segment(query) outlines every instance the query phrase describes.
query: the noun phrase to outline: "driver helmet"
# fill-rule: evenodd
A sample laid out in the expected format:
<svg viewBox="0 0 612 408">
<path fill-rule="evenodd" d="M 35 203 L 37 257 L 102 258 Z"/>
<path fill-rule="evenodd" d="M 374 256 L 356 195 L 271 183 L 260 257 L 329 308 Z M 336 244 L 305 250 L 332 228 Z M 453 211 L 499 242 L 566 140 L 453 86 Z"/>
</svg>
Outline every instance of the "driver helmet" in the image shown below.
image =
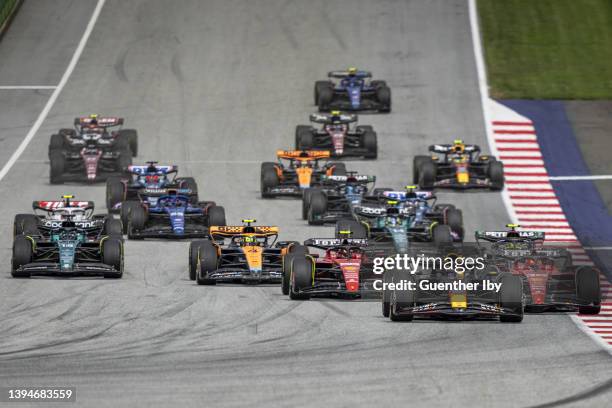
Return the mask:
<svg viewBox="0 0 612 408">
<path fill-rule="evenodd" d="M 330 116 L 329 118 L 332 123 L 336 123 L 340 122 L 341 118 L 341 112 L 336 110 L 330 112 Z"/>
<path fill-rule="evenodd" d="M 416 193 L 417 186 L 411 185 L 409 185 L 405 187 L 406 189 L 406 198 L 409 199 L 415 199 L 418 197 Z"/>
<path fill-rule="evenodd" d="M 89 117 L 89 125 L 92 127 L 94 127 L 98 125 L 98 114 L 90 114 Z"/>
<path fill-rule="evenodd" d="M 357 73 L 357 68 L 353 67 L 349 67 L 347 70 L 349 76 L 355 76 Z"/>
<path fill-rule="evenodd" d="M 455 139 L 453 142 L 452 151 L 455 153 L 463 153 L 465 149 L 465 145 L 462 139 Z"/>
</svg>

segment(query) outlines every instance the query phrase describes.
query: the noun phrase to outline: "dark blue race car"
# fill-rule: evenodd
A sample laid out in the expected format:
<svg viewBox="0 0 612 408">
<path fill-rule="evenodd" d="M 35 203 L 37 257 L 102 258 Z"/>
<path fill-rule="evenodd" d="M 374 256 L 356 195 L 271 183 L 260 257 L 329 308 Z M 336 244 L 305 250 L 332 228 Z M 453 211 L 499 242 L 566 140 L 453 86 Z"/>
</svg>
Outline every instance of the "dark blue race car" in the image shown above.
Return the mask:
<svg viewBox="0 0 612 408">
<path fill-rule="evenodd" d="M 189 190 L 171 189 L 158 189 L 147 193 L 143 201 L 126 201 L 121 212 L 127 216 L 127 233 L 129 239 L 158 238 L 203 238 L 208 236 L 210 226 L 222 226 L 226 225 L 224 208 L 211 201 L 204 201 L 193 203 L 189 194 Z"/>
<path fill-rule="evenodd" d="M 320 111 L 325 112 L 332 110 L 359 111 L 366 111 L 391 112 L 391 92 L 385 81 L 378 80 L 374 81 L 369 81 L 372 76 L 371 72 L 357 70 L 356 68 L 350 68 L 346 71 L 332 71 L 328 73 L 328 80 L 324 81 L 316 81 L 314 91 L 314 100 Z"/>
</svg>

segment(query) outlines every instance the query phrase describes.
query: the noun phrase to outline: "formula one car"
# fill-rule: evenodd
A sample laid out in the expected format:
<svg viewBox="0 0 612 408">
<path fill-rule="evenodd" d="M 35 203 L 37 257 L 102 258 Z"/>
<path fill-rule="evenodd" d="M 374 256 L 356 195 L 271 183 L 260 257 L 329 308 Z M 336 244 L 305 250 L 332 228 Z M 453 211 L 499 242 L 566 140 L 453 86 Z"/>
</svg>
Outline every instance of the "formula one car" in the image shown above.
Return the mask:
<svg viewBox="0 0 612 408">
<path fill-rule="evenodd" d="M 370 242 L 382 243 L 391 242 L 398 253 L 406 253 L 411 242 L 433 242 L 438 244 L 446 242 L 462 241 L 464 233 L 462 212 L 450 204 L 436 204 L 436 197 L 432 192 L 424 191 L 416 191 L 416 186 L 408 186 L 406 191 L 384 191 L 380 194 L 381 200 L 363 200 L 360 204 L 353 207 L 354 220 L 339 220 L 336 229 L 359 231 L 365 226 L 365 232 Z"/>
<path fill-rule="evenodd" d="M 357 70 L 356 68 L 350 68 L 346 71 L 332 71 L 328 73 L 328 80 L 324 81 L 316 81 L 314 89 L 314 100 L 320 111 L 324 112 L 332 110 L 362 110 L 384 112 L 391 112 L 391 91 L 385 81 L 369 81 L 372 76 L 370 72 Z M 333 80 L 338 80 L 335 84 Z"/>
<path fill-rule="evenodd" d="M 330 150 L 333 157 L 341 157 L 362 156 L 369 159 L 375 159 L 377 156 L 377 135 L 371 126 L 357 126 L 352 130 L 350 124 L 357 122 L 357 115 L 353 114 L 342 114 L 338 111 L 333 111 L 329 114 L 310 114 L 310 121 L 322 125 L 319 129 L 308 125 L 298 125 L 296 128 L 296 149 L 309 150 L 315 149 Z"/>
<path fill-rule="evenodd" d="M 109 128 L 119 126 L 124 122 L 124 118 L 104 117 L 93 115 L 89 117 L 75 118 L 75 129 L 60 129 L 58 133 L 51 136 L 49 148 L 50 170 L 50 184 L 59 184 L 69 181 L 86 181 L 90 182 L 103 181 L 110 176 L 121 175 L 132 162 L 132 157 L 137 151 L 137 131 L 132 129 L 124 129 L 109 131 Z"/>
<path fill-rule="evenodd" d="M 518 231 L 519 225 L 508 223 L 509 231 L 477 231 L 475 235 L 477 242 L 482 245 L 485 253 L 490 263 L 501 272 L 510 273 L 521 278 L 525 289 L 526 311 L 530 312 L 578 310 L 582 314 L 599 314 L 601 307 L 601 296 L 599 274 L 597 270 L 589 266 L 579 266 L 573 265 L 571 254 L 566 248 L 551 246 L 544 246 L 545 233 L 537 231 Z M 491 242 L 486 247 L 480 241 Z"/>
<path fill-rule="evenodd" d="M 373 272 L 373 257 L 378 256 L 384 256 L 385 252 L 376 253 L 367 249 L 367 239 L 351 238 L 351 231 L 344 231 L 344 238 L 315 238 L 306 240 L 303 247 L 296 247 L 296 253 L 286 255 L 284 260 L 282 281 L 281 285 L 283 294 L 287 295 L 294 300 L 306 300 L 314 296 L 340 296 L 353 298 L 374 296 L 378 293 L 373 289 L 373 282 L 379 278 Z M 322 254 L 308 252 L 322 250 Z"/>
<path fill-rule="evenodd" d="M 435 154 L 431 156 L 415 156 L 413 164 L 413 182 L 424 189 L 443 188 L 465 189 L 474 188 L 489 188 L 493 190 L 501 190 L 504 186 L 504 172 L 503 163 L 496 160 L 494 156 L 480 155 L 480 147 L 476 145 L 466 145 L 460 140 L 455 140 L 453 144 L 439 144 L 430 146 L 429 150 Z"/>
<path fill-rule="evenodd" d="M 346 168 L 344 163 L 326 163 L 320 166 L 319 161 L 330 157 L 330 151 L 315 151 L 317 150 L 305 151 L 300 150 L 292 151 L 277 150 L 278 162 L 264 162 L 261 166 L 261 194 L 262 198 L 272 198 L 280 196 L 287 196 L 302 197 L 303 190 L 320 184 L 321 177 L 325 175 L 342 175 L 346 174 Z M 282 160 L 288 160 L 287 164 L 283 164 Z"/>
<path fill-rule="evenodd" d="M 198 203 L 198 188 L 195 179 L 191 177 L 176 177 L 178 171 L 178 167 L 173 165 L 159 165 L 154 161 L 149 161 L 146 166 L 128 166 L 127 171 L 131 176 L 130 178 L 110 177 L 106 180 L 106 204 L 109 212 L 116 212 L 120 210 L 122 202 L 139 200 L 148 193 L 156 193 L 160 189 L 180 189 L 182 194 L 189 195 L 193 203 Z"/>
<path fill-rule="evenodd" d="M 385 272 L 382 281 L 382 314 L 394 321 L 410 321 L 417 317 L 423 318 L 464 319 L 487 319 L 498 318 L 502 322 L 521 322 L 523 318 L 523 291 L 521 279 L 509 273 L 502 273 L 488 267 L 467 269 L 456 266 L 445 270 L 443 266 L 434 262 L 428 266 L 419 268 L 414 274 L 404 270 L 391 269 Z M 418 248 L 414 254 L 423 258 L 462 259 L 473 256 L 474 248 L 460 243 L 440 245 L 434 248 L 428 247 Z"/>
<path fill-rule="evenodd" d="M 245 219 L 242 226 L 210 226 L 210 239 L 193 241 L 190 246 L 189 259 L 189 276 L 191 280 L 196 280 L 198 285 L 215 285 L 218 281 L 225 282 L 258 283 L 266 282 L 277 283 L 281 280 L 282 270 L 282 256 L 292 251 L 296 243 L 292 241 L 277 241 L 279 230 L 276 226 L 257 226 L 251 225 L 257 221 Z"/>
<path fill-rule="evenodd" d="M 169 189 L 155 189 L 146 192 L 142 197 L 142 201 L 124 201 L 121 207 L 121 219 L 127 219 L 127 234 L 129 239 L 160 238 L 171 238 L 175 239 L 192 238 L 203 238 L 208 236 L 210 225 L 225 225 L 225 209 L 212 201 L 201 201 L 194 204 L 190 196 L 191 190 Z"/>
<path fill-rule="evenodd" d="M 61 201 L 33 201 L 34 214 L 17 214 L 14 220 L 14 237 L 12 259 L 12 276 L 16 278 L 28 278 L 34 275 L 98 275 L 107 278 L 121 278 L 123 273 L 123 244 L 120 221 L 113 219 L 106 215 L 93 215 L 94 203 L 89 201 L 73 201 L 73 196 L 65 195 Z"/>
<path fill-rule="evenodd" d="M 352 210 L 353 206 L 357 205 L 367 196 L 369 191 L 371 191 L 376 180 L 376 176 L 359 175 L 354 172 L 348 172 L 347 175 L 341 176 L 335 175 L 322 177 L 320 186 L 306 190 L 303 195 L 302 202 L 302 217 L 308 220 L 309 225 L 322 225 L 326 223 L 334 223 L 340 219 L 351 218 Z"/>
</svg>

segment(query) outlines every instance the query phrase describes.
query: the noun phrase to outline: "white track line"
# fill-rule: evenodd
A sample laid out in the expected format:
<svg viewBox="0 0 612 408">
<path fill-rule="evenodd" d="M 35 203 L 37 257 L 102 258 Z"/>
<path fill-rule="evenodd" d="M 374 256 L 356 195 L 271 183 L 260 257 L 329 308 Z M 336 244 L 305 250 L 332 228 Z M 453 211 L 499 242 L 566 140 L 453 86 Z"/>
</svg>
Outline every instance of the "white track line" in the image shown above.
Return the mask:
<svg viewBox="0 0 612 408">
<path fill-rule="evenodd" d="M 97 4 L 69 64 L 60 81 L 33 125 L 21 143 L 0 171 L 0 181 L 4 178 L 25 150 L 30 142 L 36 134 L 52 108 L 62 90 L 75 68 L 104 5 L 106 0 L 98 0 Z"/>
<path fill-rule="evenodd" d="M 484 62 L 476 4 L 476 0 L 468 0 L 470 24 L 478 78 L 479 87 L 487 137 L 492 154 L 497 155 L 496 137 L 493 131 L 493 124 L 491 121 L 491 117 L 486 70 Z M 579 315 L 569 315 L 570 319 L 576 324 L 579 329 L 610 354 L 612 354 L 612 348 L 608 341 L 593 331 L 593 327 L 590 327 Z M 512 221 L 517 224 L 517 215 L 508 194 L 507 188 L 505 188 L 502 193 L 503 202 Z M 538 145 L 538 151 L 530 152 L 521 151 L 519 154 L 507 149 L 502 151 L 509 151 L 504 156 L 521 156 L 521 159 L 532 156 L 542 160 Z M 533 180 L 546 179 L 547 188 L 551 187 L 547 177 L 534 177 Z M 496 126 L 505 126 L 509 123 L 503 122 L 496 122 Z M 559 219 L 566 222 L 565 214 L 561 213 Z M 530 127 L 528 129 L 533 129 L 531 121 L 523 124 Z M 522 215 L 521 218 L 531 218 L 530 216 Z M 552 217 L 547 214 L 546 219 Z M 602 323 L 609 323 L 602 319 Z M 526 177 L 520 177 L 523 181 Z M 541 221 L 543 217 L 538 217 Z M 551 218 L 557 218 L 555 215 Z M 516 185 L 509 187 L 516 187 Z M 573 235 L 570 236 L 575 239 Z"/>
<path fill-rule="evenodd" d="M 58 87 L 56 86 L 40 86 L 17 85 L 13 86 L 0 86 L 0 90 L 48 90 L 55 89 Z"/>
</svg>

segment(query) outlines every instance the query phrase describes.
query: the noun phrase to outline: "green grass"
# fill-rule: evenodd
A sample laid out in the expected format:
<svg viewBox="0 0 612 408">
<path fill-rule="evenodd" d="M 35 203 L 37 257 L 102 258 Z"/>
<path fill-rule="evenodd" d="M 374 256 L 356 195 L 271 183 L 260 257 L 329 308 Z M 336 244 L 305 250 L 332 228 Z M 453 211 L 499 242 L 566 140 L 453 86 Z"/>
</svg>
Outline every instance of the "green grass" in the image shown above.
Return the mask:
<svg viewBox="0 0 612 408">
<path fill-rule="evenodd" d="M 537 99 L 612 99 L 612 0 L 477 0 L 491 95 L 496 98 Z"/>
</svg>

